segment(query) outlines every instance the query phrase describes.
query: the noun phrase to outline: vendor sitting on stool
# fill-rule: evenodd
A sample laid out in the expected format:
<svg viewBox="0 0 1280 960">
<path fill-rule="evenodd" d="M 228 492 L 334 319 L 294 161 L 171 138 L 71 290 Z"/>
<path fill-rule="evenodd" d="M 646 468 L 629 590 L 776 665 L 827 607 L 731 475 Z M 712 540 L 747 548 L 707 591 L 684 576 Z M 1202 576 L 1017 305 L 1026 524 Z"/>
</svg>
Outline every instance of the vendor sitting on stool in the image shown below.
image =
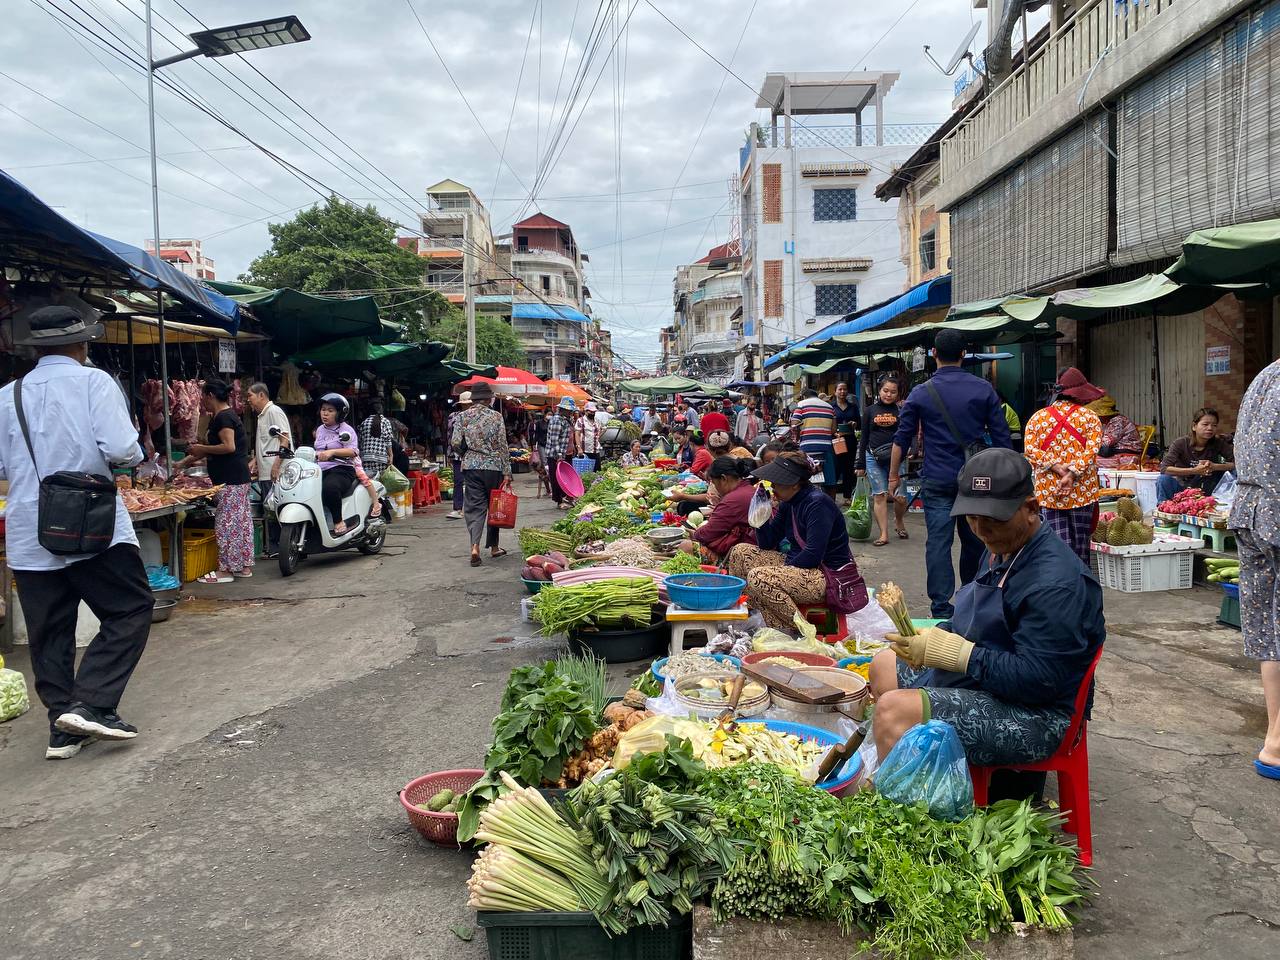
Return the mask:
<svg viewBox="0 0 1280 960">
<path fill-rule="evenodd" d="M 955 593 L 953 618 L 910 637 L 887 635 L 894 648 L 877 654 L 870 668 L 870 683 L 877 702 L 873 728 L 879 757 L 883 758 L 911 727 L 935 718 L 953 725 L 971 764 L 982 766 L 1017 765 L 1041 760 L 1058 750 L 1072 717 L 1075 697 L 1087 669 L 1105 637 L 1101 587 L 1094 574 L 1041 519 L 1028 460 L 1013 450 L 993 448 L 977 453 L 962 469 L 952 517 L 964 517 L 986 548 L 977 578 Z"/>
</svg>

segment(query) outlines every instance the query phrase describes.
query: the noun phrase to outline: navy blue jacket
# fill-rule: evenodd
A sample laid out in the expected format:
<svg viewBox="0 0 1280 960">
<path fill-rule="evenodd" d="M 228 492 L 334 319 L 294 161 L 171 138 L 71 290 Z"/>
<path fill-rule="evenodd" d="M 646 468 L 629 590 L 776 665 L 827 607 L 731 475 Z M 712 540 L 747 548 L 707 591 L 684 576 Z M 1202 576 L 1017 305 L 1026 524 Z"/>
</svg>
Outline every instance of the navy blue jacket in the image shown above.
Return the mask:
<svg viewBox="0 0 1280 960">
<path fill-rule="evenodd" d="M 833 499 L 817 487 L 809 485 L 789 501 L 780 503 L 773 518 L 756 531 L 757 546 L 775 551 L 784 539 L 790 541 L 790 550 L 785 561 L 787 565 L 807 569 L 817 569 L 823 564 L 832 568 L 841 568 L 852 560 L 843 515 Z M 796 528 L 806 545 L 802 550 L 793 530 L 792 515 L 796 518 Z"/>
<path fill-rule="evenodd" d="M 1044 522 L 1018 557 L 1002 591 L 1005 618 L 1012 635 L 1012 648 L 990 642 L 990 638 L 965 637 L 977 645 L 970 656 L 965 686 L 984 690 L 1004 701 L 1039 709 L 1054 708 L 1072 712 L 1075 696 L 1089 664 L 1105 638 L 1102 590 L 1095 575 L 1051 528 Z M 1012 558 L 1006 558 L 989 570 L 990 554 L 985 553 L 976 581 L 997 586 Z M 940 626 L 950 631 L 950 622 Z"/>
<path fill-rule="evenodd" d="M 1011 448 L 1010 434 L 998 395 L 990 383 L 957 367 L 947 366 L 938 369 L 929 382 L 933 384 L 965 444 L 981 439 L 988 431 L 995 447 Z M 901 408 L 898 429 L 893 441 L 905 457 L 915 438 L 918 425 L 923 424 L 924 454 L 922 473 L 925 480 L 955 486 L 964 462 L 963 446 L 957 443 L 928 388 L 923 383 L 913 389 Z"/>
</svg>

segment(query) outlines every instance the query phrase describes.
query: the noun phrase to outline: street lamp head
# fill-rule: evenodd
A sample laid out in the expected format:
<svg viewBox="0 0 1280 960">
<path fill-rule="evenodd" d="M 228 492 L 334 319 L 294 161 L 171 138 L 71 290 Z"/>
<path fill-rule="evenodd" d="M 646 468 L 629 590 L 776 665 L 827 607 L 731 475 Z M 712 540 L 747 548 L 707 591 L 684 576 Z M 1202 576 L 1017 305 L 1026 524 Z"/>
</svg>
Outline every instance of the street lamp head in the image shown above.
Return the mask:
<svg viewBox="0 0 1280 960">
<path fill-rule="evenodd" d="M 306 41 L 312 38 L 297 17 L 291 15 L 283 17 L 206 30 L 190 34 L 190 38 L 197 46 L 201 54 L 208 57 L 218 57 Z"/>
</svg>

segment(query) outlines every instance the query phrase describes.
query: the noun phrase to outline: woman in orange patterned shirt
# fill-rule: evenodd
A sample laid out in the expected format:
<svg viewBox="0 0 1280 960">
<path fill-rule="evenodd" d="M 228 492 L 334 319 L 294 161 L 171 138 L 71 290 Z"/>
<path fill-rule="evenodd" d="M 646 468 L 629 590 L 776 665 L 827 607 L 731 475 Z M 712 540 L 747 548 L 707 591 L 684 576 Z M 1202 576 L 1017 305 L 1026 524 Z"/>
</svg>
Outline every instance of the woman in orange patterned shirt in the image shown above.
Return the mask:
<svg viewBox="0 0 1280 960">
<path fill-rule="evenodd" d="M 1035 491 L 1045 521 L 1072 549 L 1087 567 L 1090 562 L 1090 538 L 1096 525 L 1098 488 L 1097 459 L 1103 432 L 1099 417 L 1084 406 L 1104 396 L 1104 391 L 1090 383 L 1078 369 L 1069 366 L 1060 372 L 1055 387 L 1055 400 L 1047 407 L 1036 412 L 1027 423 L 1025 431 L 1025 455 L 1033 467 Z"/>
</svg>

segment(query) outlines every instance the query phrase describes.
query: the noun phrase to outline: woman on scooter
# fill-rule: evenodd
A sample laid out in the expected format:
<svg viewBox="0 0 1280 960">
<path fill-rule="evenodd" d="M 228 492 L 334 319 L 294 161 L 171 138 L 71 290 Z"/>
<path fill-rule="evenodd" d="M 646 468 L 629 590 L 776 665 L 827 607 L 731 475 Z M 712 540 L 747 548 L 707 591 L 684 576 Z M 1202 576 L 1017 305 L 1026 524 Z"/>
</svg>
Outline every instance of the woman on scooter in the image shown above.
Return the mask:
<svg viewBox="0 0 1280 960">
<path fill-rule="evenodd" d="M 336 393 L 328 393 L 321 398 L 320 411 L 321 424 L 316 428 L 314 446 L 317 462 L 322 472 L 322 502 L 334 522 L 333 532 L 336 537 L 345 534 L 347 529 L 342 512 L 342 499 L 356 477 L 353 462 L 359 455 L 357 431 L 346 422 L 350 407 L 346 398 Z M 345 442 L 341 438 L 343 434 L 349 435 Z"/>
</svg>

